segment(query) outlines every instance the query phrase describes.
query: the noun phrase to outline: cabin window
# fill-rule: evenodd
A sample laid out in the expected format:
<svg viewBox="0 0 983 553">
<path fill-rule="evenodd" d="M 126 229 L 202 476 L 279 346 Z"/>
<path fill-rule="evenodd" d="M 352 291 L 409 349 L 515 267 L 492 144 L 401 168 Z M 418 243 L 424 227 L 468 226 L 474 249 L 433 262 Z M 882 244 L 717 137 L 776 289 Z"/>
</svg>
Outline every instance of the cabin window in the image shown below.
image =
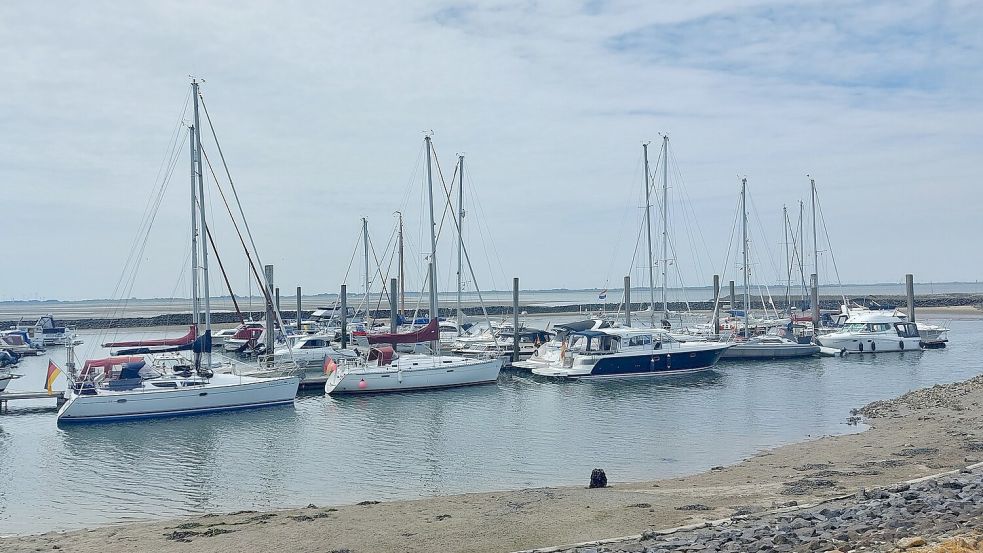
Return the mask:
<svg viewBox="0 0 983 553">
<path fill-rule="evenodd" d="M 178 387 L 176 382 L 155 382 L 151 384 L 156 387 L 163 388 L 176 388 Z"/>
<path fill-rule="evenodd" d="M 916 325 L 912 323 L 897 323 L 896 327 L 899 337 L 906 338 L 920 337 Z"/>
<path fill-rule="evenodd" d="M 876 332 L 882 332 L 887 331 L 891 329 L 891 323 L 871 323 L 869 326 L 871 331 Z"/>
</svg>

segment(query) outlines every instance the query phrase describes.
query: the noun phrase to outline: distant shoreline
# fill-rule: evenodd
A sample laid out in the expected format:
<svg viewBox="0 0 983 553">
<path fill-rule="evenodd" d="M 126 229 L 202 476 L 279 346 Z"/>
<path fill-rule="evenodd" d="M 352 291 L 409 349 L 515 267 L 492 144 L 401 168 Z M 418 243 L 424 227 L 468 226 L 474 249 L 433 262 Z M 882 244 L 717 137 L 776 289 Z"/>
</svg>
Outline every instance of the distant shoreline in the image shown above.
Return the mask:
<svg viewBox="0 0 983 553">
<path fill-rule="evenodd" d="M 117 305 L 121 300 L 109 298 L 87 298 L 83 299 L 20 299 L 0 300 L 0 310 L 6 305 L 17 305 L 100 304 Z M 983 281 L 964 281 L 914 282 L 915 290 L 920 290 L 951 286 L 976 286 L 979 290 L 970 292 L 930 292 L 929 295 L 959 295 L 963 294 L 978 295 L 983 294 Z M 620 296 L 622 287 L 615 288 L 566 288 L 520 289 L 520 296 L 531 294 L 580 294 L 589 293 L 596 294 L 604 290 L 610 290 L 611 294 Z M 899 290 L 903 290 L 904 282 L 852 283 L 843 284 L 819 283 L 822 292 L 847 290 L 857 288 L 878 288 L 895 287 Z M 145 298 L 131 298 L 127 301 L 138 303 L 147 302 L 173 302 L 190 301 L 190 298 L 176 297 L 147 297 Z M 333 301 L 339 297 L 338 292 L 317 292 L 304 295 L 305 300 Z M 669 287 L 667 291 L 671 294 L 685 291 L 708 291 L 712 293 L 712 285 L 703 286 Z M 481 290 L 481 294 L 494 295 L 511 295 L 512 289 L 503 290 Z M 759 285 L 774 290 L 785 290 L 785 283 L 772 283 Z M 425 298 L 427 294 L 406 290 L 406 298 Z M 646 291 L 647 287 L 633 282 L 632 289 L 633 295 Z M 212 301 L 231 301 L 231 295 L 212 296 Z M 353 288 L 348 295 L 354 299 L 362 296 Z M 474 290 L 462 292 L 465 296 L 472 298 L 478 293 Z M 454 290 L 441 290 L 440 294 L 445 296 L 455 294 Z M 237 296 L 238 301 L 249 301 L 249 296 Z M 262 301 L 262 296 L 258 294 L 251 297 L 255 301 Z M 727 281 L 721 280 L 721 290 L 725 292 Z M 801 286 L 793 282 L 792 291 L 798 290 Z M 293 292 L 293 288 L 281 290 L 285 293 Z M 373 292 L 373 298 L 378 293 Z"/>
<path fill-rule="evenodd" d="M 19 321 L 0 309 L 0 328 L 8 328 L 16 324 L 31 324 L 41 315 L 52 313 L 59 324 L 78 329 L 137 328 L 191 325 L 193 319 L 187 307 L 176 302 L 167 306 L 168 312 L 160 305 L 134 310 L 142 313 L 130 316 L 120 316 L 114 305 L 91 304 L 89 309 L 60 311 L 55 309 L 42 309 L 23 313 Z M 919 311 L 936 315 L 955 314 L 983 314 L 983 294 L 922 294 L 915 297 L 916 317 Z M 581 315 L 585 317 L 594 316 L 603 310 L 610 314 L 618 313 L 620 305 L 616 300 L 605 304 L 596 302 L 583 304 L 564 302 L 520 302 L 520 312 L 523 317 L 542 315 L 573 316 Z M 512 314 L 512 306 L 501 302 L 486 304 L 484 308 L 472 301 L 464 302 L 462 311 L 472 319 L 480 319 L 485 313 L 494 318 Z M 669 310 L 675 312 L 710 312 L 713 308 L 712 301 L 668 302 Z M 213 307 L 212 322 L 216 324 L 234 324 L 239 322 L 239 316 L 230 305 L 221 304 L 218 308 Z M 898 295 L 867 297 L 881 305 L 893 305 L 902 309 L 906 308 L 906 297 Z M 837 311 L 842 299 L 833 296 L 821 296 L 820 303 L 822 310 Z M 297 311 L 289 309 L 290 301 L 281 301 L 281 316 L 286 320 L 295 320 Z M 254 309 L 244 313 L 245 318 L 263 319 L 264 311 L 256 309 L 254 304 Z M 369 309 L 374 318 L 389 318 L 389 309 Z M 440 309 L 440 316 L 453 317 L 457 311 L 451 304 Z M 761 298 L 751 298 L 752 309 L 763 309 Z M 642 311 L 648 304 L 632 302 L 632 310 L 636 313 Z M 301 318 L 310 318 L 314 310 L 302 309 Z M 783 302 L 779 299 L 774 302 L 780 309 Z M 729 301 L 723 296 L 722 302 Z"/>
</svg>

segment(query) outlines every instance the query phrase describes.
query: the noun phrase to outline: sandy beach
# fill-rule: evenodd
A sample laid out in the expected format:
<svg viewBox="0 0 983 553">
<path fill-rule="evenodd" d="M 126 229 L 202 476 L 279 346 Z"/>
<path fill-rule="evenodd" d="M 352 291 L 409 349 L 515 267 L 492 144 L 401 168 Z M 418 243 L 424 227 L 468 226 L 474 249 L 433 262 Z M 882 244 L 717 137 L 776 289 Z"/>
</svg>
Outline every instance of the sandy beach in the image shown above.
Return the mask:
<svg viewBox="0 0 983 553">
<path fill-rule="evenodd" d="M 607 474 L 612 483 L 606 489 L 585 489 L 590 475 L 584 474 L 584 487 L 543 488 L 377 503 L 370 496 L 357 505 L 319 506 L 271 512 L 211 513 L 186 519 L 114 525 L 86 530 L 11 537 L 0 540 L 0 550 L 12 552 L 52 550 L 87 552 L 122 551 L 174 551 L 227 552 L 276 550 L 292 552 L 363 551 L 460 551 L 507 552 L 626 536 L 785 505 L 808 503 L 962 467 L 983 458 L 983 415 L 978 408 L 983 398 L 982 375 L 965 382 L 917 390 L 892 400 L 874 402 L 857 411 L 870 428 L 857 434 L 821 438 L 761 452 L 744 462 L 686 477 L 650 482 L 618 482 L 618 474 Z M 604 459 L 597 459 L 597 467 L 604 468 Z"/>
</svg>

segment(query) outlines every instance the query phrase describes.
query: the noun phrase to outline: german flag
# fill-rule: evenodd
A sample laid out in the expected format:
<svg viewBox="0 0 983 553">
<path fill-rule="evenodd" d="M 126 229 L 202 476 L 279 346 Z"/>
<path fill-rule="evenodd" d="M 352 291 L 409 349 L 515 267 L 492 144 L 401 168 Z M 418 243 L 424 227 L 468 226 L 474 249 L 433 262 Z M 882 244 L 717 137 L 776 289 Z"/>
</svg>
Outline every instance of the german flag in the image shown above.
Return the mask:
<svg viewBox="0 0 983 553">
<path fill-rule="evenodd" d="M 61 373 L 60 368 L 56 365 L 49 358 L 49 363 L 47 371 L 45 387 L 49 395 L 53 393 L 52 387 L 55 380 Z"/>
<path fill-rule="evenodd" d="M 324 374 L 329 374 L 333 372 L 338 368 L 332 357 L 326 355 L 323 365 L 323 370 Z"/>
</svg>

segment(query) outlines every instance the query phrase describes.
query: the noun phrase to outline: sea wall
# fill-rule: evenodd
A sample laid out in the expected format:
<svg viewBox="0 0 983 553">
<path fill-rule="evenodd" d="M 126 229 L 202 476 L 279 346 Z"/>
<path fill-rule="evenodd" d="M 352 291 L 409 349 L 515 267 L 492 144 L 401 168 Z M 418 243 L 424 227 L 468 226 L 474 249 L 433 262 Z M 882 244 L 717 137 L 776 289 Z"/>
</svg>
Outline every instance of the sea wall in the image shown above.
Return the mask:
<svg viewBox="0 0 983 553">
<path fill-rule="evenodd" d="M 59 319 L 58 323 L 77 329 L 123 328 L 191 325 L 192 317 L 190 311 L 186 313 L 170 313 L 147 317 L 128 317 L 114 318 L 94 317 L 71 319 Z M 615 302 L 608 303 L 570 304 L 554 306 L 531 304 L 523 304 L 520 296 L 520 311 L 527 315 L 570 314 L 581 313 L 594 314 L 602 310 L 617 312 L 620 306 Z M 915 296 L 916 307 L 945 307 L 972 306 L 983 308 L 983 294 L 937 294 Z M 668 302 L 669 309 L 675 312 L 698 311 L 709 311 L 713 309 L 713 300 L 691 302 Z M 895 305 L 903 308 L 907 304 L 904 296 L 893 295 L 889 296 L 868 296 L 863 299 L 881 305 Z M 213 324 L 236 324 L 240 319 L 236 312 L 212 312 Z M 485 310 L 490 316 L 498 317 L 512 313 L 511 304 L 486 305 Z M 822 310 L 837 311 L 842 302 L 840 297 L 826 296 L 819 299 Z M 484 315 L 481 307 L 469 306 L 461 310 L 473 319 Z M 457 313 L 454 307 L 444 307 L 440 309 L 440 316 L 453 317 Z M 374 318 L 389 318 L 389 309 L 369 311 Z M 286 320 L 295 320 L 296 310 L 281 310 L 281 316 Z M 761 298 L 751 297 L 751 309 L 763 309 Z M 632 303 L 632 310 L 637 313 L 646 307 L 647 303 Z M 774 298 L 775 307 L 781 309 L 785 306 L 784 298 Z M 0 321 L 0 328 L 10 328 L 18 321 Z M 252 318 L 261 319 L 264 315 L 263 311 L 252 311 Z M 310 318 L 312 310 L 303 310 L 302 317 Z M 739 296 L 735 306 L 740 307 L 742 300 Z M 729 299 L 724 296 L 721 301 L 725 302 Z M 420 314 L 425 315 L 426 311 L 421 309 Z M 250 318 L 248 312 L 245 317 Z"/>
</svg>

